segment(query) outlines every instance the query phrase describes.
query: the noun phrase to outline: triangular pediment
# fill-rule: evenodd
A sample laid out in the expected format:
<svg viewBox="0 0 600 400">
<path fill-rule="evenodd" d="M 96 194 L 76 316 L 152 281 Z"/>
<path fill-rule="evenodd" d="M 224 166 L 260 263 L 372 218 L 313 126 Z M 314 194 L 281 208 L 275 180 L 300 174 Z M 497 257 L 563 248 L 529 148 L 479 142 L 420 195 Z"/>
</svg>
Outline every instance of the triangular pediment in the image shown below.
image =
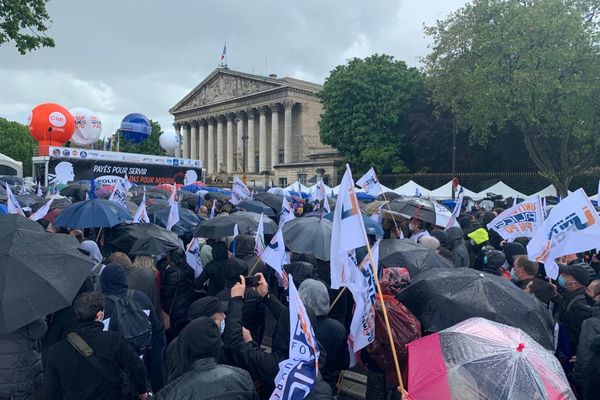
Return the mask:
<svg viewBox="0 0 600 400">
<path fill-rule="evenodd" d="M 284 86 L 284 84 L 276 81 L 278 79 L 265 78 L 221 69 L 217 69 L 187 95 L 171 109 L 171 113 L 175 113 L 187 110 L 201 107 L 257 93 Z"/>
</svg>

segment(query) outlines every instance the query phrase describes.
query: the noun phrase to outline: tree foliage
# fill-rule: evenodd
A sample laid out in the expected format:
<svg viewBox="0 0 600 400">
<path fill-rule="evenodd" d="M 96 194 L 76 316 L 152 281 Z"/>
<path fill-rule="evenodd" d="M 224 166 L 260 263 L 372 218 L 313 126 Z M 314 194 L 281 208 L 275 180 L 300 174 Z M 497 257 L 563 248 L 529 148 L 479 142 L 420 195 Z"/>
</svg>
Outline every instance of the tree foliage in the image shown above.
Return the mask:
<svg viewBox="0 0 600 400">
<path fill-rule="evenodd" d="M 9 121 L 3 118 L 0 118 L 0 152 L 5 155 L 23 163 L 23 172 L 24 176 L 30 176 L 32 169 L 32 160 L 34 148 L 37 142 L 31 136 L 27 127 L 17 122 Z"/>
<path fill-rule="evenodd" d="M 139 144 L 136 144 L 129 142 L 124 138 L 119 130 L 113 135 L 111 143 L 111 149 L 116 152 L 117 149 L 117 142 L 119 151 L 124 152 L 152 155 L 165 156 L 166 152 L 160 147 L 159 138 L 163 132 L 159 123 L 154 121 L 150 121 L 152 126 L 152 131 L 148 139 Z"/>
<path fill-rule="evenodd" d="M 46 9 L 46 4 L 48 0 L 2 0 L 0 3 L 0 45 L 13 41 L 18 51 L 23 54 L 41 47 L 54 47 L 55 44 L 53 39 L 44 35 L 52 21 Z"/>
<path fill-rule="evenodd" d="M 380 173 L 401 172 L 405 170 L 405 166 L 401 159 L 403 144 L 407 129 L 407 116 L 414 104 L 420 102 L 423 94 L 423 76 L 414 68 L 408 68 L 404 62 L 396 60 L 391 56 L 376 54 L 365 59 L 354 58 L 344 65 L 337 66 L 325 81 L 323 89 L 318 95 L 322 101 L 324 110 L 320 123 L 320 133 L 323 143 L 331 145 L 359 170 L 365 170 L 374 165 Z"/>
<path fill-rule="evenodd" d="M 453 113 L 461 127 L 470 131 L 471 139 L 483 144 L 497 135 L 511 131 L 522 135 L 525 147 L 540 172 L 554 184 L 562 195 L 566 194 L 570 179 L 597 161 L 600 148 L 600 4 L 595 0 L 475 0 L 425 31 L 433 38 L 432 52 L 425 58 L 426 68 L 435 102 Z"/>
</svg>

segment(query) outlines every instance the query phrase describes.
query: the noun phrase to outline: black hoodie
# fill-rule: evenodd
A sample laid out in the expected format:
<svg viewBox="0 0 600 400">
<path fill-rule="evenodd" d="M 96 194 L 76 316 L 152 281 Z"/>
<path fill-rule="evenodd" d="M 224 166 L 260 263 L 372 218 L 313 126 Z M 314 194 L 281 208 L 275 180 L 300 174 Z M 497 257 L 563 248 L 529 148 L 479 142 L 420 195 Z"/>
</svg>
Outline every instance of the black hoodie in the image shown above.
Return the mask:
<svg viewBox="0 0 600 400">
<path fill-rule="evenodd" d="M 226 263 L 228 256 L 228 252 L 227 245 L 223 242 L 216 242 L 211 245 L 212 249 L 212 261 L 205 266 L 200 276 L 196 279 L 195 284 L 198 289 L 202 288 L 208 279 L 208 284 L 207 295 L 214 296 L 216 295 L 225 288 L 225 273 Z"/>
<path fill-rule="evenodd" d="M 464 267 L 469 267 L 469 254 L 464 241 L 464 234 L 461 228 L 457 227 L 452 227 L 446 230 L 446 245 L 449 250 L 452 251 L 454 259 L 454 264 L 455 268 Z"/>
</svg>

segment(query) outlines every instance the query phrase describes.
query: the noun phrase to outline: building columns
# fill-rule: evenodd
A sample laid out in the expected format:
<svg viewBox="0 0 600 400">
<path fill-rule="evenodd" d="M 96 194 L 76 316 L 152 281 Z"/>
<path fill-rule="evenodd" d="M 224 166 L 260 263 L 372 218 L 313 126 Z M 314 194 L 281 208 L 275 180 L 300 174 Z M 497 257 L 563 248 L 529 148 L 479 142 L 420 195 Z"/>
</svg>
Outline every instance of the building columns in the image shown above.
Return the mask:
<svg viewBox="0 0 600 400">
<path fill-rule="evenodd" d="M 233 158 L 234 154 L 233 131 L 233 114 L 227 114 L 226 119 L 227 117 L 226 134 L 226 173 L 230 174 L 234 172 L 234 160 Z"/>
<path fill-rule="evenodd" d="M 207 131 L 208 129 L 208 140 L 207 147 L 208 145 L 207 154 L 207 174 L 215 174 L 215 156 L 214 151 L 215 147 L 214 134 L 214 118 L 210 117 L 207 121 L 208 126 Z"/>
<path fill-rule="evenodd" d="M 242 112 L 236 113 L 237 133 L 237 140 L 236 163 L 236 172 L 242 172 L 245 170 L 243 165 L 244 159 L 244 139 L 245 135 L 244 130 L 244 117 Z"/>
<path fill-rule="evenodd" d="M 183 147 L 183 158 L 189 159 L 190 157 L 190 135 L 189 126 L 186 124 L 182 124 Z"/>
<path fill-rule="evenodd" d="M 261 107 L 259 110 L 259 169 L 258 173 L 262 173 L 270 170 L 268 163 L 268 155 L 267 150 L 268 148 L 266 126 L 266 107 Z"/>
<path fill-rule="evenodd" d="M 191 139 L 190 143 L 191 147 L 190 156 L 191 159 L 198 159 L 198 122 L 196 121 L 192 121 L 191 126 Z"/>
<path fill-rule="evenodd" d="M 178 138 L 179 138 L 179 142 L 176 148 L 175 149 L 175 156 L 176 158 L 180 158 L 181 157 L 181 153 L 182 129 L 182 125 L 178 124 L 174 124 L 175 132 Z"/>
<path fill-rule="evenodd" d="M 203 168 L 207 168 L 206 147 L 206 138 L 205 121 L 206 120 L 202 119 L 198 121 L 199 129 L 198 127 L 199 133 L 199 154 L 198 158 L 203 161 Z"/>
<path fill-rule="evenodd" d="M 283 102 L 285 110 L 284 119 L 284 160 L 285 164 L 293 162 L 293 148 L 292 125 L 292 109 L 295 102 L 287 100 Z"/>
<path fill-rule="evenodd" d="M 279 163 L 279 106 L 276 104 L 271 106 L 271 169 L 274 169 L 273 166 Z"/>
<path fill-rule="evenodd" d="M 217 116 L 217 150 L 216 169 L 215 173 L 219 173 L 223 169 L 224 163 L 224 143 L 223 120 L 223 116 Z"/>
<path fill-rule="evenodd" d="M 254 128 L 255 110 L 248 110 L 247 113 L 248 120 L 247 135 L 248 136 L 247 143 L 246 169 L 247 172 L 252 173 L 256 173 L 255 157 L 256 159 L 255 150 L 256 147 L 255 142 L 255 135 Z"/>
</svg>

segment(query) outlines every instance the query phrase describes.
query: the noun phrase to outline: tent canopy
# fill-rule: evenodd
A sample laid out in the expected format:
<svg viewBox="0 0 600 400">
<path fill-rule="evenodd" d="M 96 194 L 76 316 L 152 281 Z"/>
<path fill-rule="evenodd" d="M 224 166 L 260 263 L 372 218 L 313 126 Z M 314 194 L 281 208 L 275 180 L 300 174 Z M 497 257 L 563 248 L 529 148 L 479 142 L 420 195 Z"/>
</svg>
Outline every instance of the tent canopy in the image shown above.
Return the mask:
<svg viewBox="0 0 600 400">
<path fill-rule="evenodd" d="M 482 190 L 481 192 L 477 193 L 478 198 L 483 198 L 487 197 L 487 193 L 492 193 L 497 195 L 501 195 L 505 198 L 511 197 L 514 198 L 524 198 L 528 197 L 528 196 L 512 188 L 501 181 L 486 189 Z"/>
<path fill-rule="evenodd" d="M 431 191 L 411 180 L 406 183 L 393 190 L 395 193 L 406 196 L 415 196 L 418 190 L 421 196 L 426 197 L 430 196 Z"/>
<path fill-rule="evenodd" d="M 451 198 L 452 190 L 452 180 L 445 184 L 435 189 L 430 192 L 430 196 L 436 199 L 447 199 Z M 463 186 L 464 195 L 473 199 L 477 199 L 477 193 L 470 190 Z"/>
</svg>

